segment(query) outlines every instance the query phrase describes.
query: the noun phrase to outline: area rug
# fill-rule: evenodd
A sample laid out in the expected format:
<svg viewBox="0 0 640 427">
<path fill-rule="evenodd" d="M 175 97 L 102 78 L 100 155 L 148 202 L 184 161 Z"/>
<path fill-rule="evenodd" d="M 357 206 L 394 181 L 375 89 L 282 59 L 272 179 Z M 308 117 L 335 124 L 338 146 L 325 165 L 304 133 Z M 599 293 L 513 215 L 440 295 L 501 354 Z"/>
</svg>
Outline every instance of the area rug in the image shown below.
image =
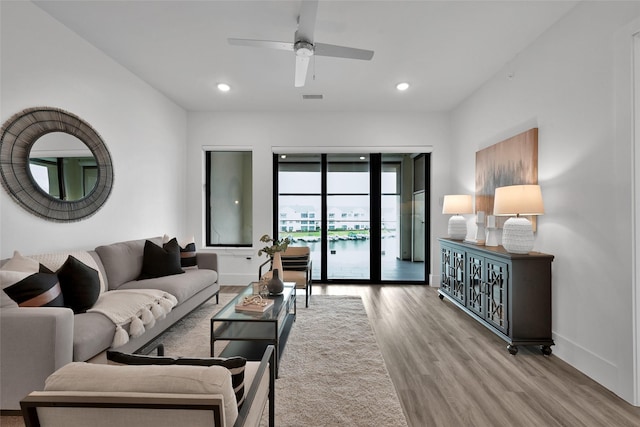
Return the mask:
<svg viewBox="0 0 640 427">
<path fill-rule="evenodd" d="M 318 295 L 313 297 L 309 307 L 298 306 L 297 315 L 281 359 L 279 377 L 276 381 L 275 418 L 277 427 L 332 426 L 368 427 L 372 425 L 393 427 L 407 426 L 403 412 L 388 373 L 360 297 Z M 164 343 L 166 355 L 209 356 L 210 317 L 232 297 L 221 293 L 220 307 L 210 301 L 170 329 L 159 339 Z M 261 426 L 268 426 L 268 407 L 262 419 Z M 224 348 L 224 343 L 216 344 L 216 355 Z"/>
<path fill-rule="evenodd" d="M 404 415 L 371 327 L 361 297 L 333 296 L 317 296 L 313 297 L 308 308 L 298 308 L 297 318 L 281 359 L 279 377 L 276 381 L 275 416 L 276 426 L 290 427 L 311 426 L 348 426 L 352 427 L 389 426 L 407 426 Z M 266 417 L 262 417 L 262 425 L 267 426 Z"/>
</svg>

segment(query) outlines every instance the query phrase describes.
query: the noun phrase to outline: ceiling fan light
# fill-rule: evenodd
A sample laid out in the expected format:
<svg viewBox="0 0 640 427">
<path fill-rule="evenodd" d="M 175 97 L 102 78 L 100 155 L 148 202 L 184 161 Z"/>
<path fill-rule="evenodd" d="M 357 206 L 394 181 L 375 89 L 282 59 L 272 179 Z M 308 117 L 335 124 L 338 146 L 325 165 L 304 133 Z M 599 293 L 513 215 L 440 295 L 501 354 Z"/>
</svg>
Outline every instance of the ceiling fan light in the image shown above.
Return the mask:
<svg viewBox="0 0 640 427">
<path fill-rule="evenodd" d="M 408 89 L 410 85 L 406 82 L 401 82 L 396 85 L 396 89 L 400 91 L 404 91 Z"/>
<path fill-rule="evenodd" d="M 231 89 L 230 85 L 229 85 L 225 83 L 219 83 L 217 86 L 218 90 L 219 90 L 222 92 L 227 92 Z"/>
</svg>

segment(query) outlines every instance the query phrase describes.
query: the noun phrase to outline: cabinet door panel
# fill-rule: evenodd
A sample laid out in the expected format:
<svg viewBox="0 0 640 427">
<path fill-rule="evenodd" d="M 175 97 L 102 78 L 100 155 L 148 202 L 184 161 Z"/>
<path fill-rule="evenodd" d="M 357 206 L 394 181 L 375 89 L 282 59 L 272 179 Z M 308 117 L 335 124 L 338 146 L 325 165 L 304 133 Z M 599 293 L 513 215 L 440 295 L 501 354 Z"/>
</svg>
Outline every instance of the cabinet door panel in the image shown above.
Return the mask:
<svg viewBox="0 0 640 427">
<path fill-rule="evenodd" d="M 452 270 L 451 295 L 454 298 L 464 305 L 466 300 L 465 283 L 465 252 L 454 250 L 452 250 Z"/>
<path fill-rule="evenodd" d="M 447 247 L 441 247 L 441 281 L 440 286 L 442 291 L 446 292 L 447 294 L 451 294 L 451 286 L 452 278 L 451 274 L 452 260 L 452 250 Z"/>
<path fill-rule="evenodd" d="M 508 333 L 507 315 L 508 305 L 508 273 L 507 264 L 490 259 L 486 259 L 485 278 L 485 284 L 486 300 L 487 304 L 485 317 L 488 322 L 503 332 Z"/>
<path fill-rule="evenodd" d="M 474 253 L 468 253 L 467 264 L 467 287 L 468 291 L 467 298 L 467 307 L 481 317 L 485 317 L 485 304 L 483 280 L 484 258 L 476 256 Z"/>
</svg>

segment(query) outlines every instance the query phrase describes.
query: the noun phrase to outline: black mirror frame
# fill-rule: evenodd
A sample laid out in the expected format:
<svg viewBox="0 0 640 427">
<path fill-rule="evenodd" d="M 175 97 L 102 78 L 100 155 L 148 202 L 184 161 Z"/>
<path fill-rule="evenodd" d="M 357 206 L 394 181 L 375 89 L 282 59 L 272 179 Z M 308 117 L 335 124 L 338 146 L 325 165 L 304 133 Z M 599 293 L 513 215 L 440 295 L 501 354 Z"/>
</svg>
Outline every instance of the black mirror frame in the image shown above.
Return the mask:
<svg viewBox="0 0 640 427">
<path fill-rule="evenodd" d="M 65 222 L 78 221 L 89 217 L 97 212 L 107 200 L 111 192 L 114 178 L 111 156 L 102 138 L 90 125 L 75 115 L 61 109 L 49 107 L 35 107 L 24 110 L 13 116 L 2 125 L 0 140 L 0 176 L 3 186 L 17 203 L 31 213 L 42 218 L 57 222 Z M 96 185 L 86 197 L 75 201 L 62 201 L 51 196 L 42 190 L 35 182 L 29 169 L 29 154 L 32 146 L 41 136 L 52 132 L 64 132 L 78 138 L 89 148 L 96 160 L 98 167 L 98 176 Z"/>
</svg>

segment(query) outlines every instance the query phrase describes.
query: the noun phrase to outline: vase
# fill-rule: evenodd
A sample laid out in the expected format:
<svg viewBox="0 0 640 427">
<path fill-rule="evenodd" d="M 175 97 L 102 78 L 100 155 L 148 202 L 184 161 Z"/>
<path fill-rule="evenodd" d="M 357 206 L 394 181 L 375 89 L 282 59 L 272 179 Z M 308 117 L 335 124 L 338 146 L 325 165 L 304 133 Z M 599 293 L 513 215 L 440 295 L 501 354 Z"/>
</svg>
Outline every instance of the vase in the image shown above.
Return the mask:
<svg viewBox="0 0 640 427">
<path fill-rule="evenodd" d="M 272 267 L 271 265 L 272 270 L 277 270 L 282 273 L 283 269 L 281 254 L 280 252 L 276 252 L 273 254 L 272 261 Z"/>
<path fill-rule="evenodd" d="M 279 274 L 279 269 L 272 269 L 272 278 L 268 282 L 267 287 L 271 295 L 278 295 L 282 293 L 284 288 L 284 282 L 280 279 Z"/>
</svg>

